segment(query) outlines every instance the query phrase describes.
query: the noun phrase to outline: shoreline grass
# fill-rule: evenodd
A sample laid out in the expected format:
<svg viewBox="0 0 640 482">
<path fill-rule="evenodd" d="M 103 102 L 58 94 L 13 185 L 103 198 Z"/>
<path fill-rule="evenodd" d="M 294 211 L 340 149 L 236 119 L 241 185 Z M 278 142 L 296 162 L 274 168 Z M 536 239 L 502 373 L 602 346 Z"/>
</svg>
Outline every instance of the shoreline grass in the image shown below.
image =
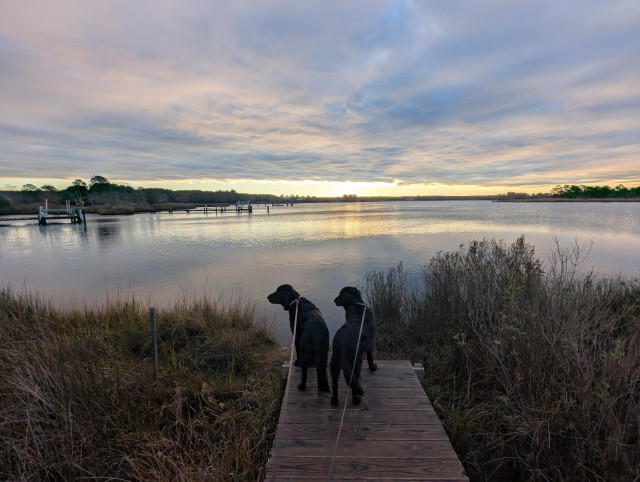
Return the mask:
<svg viewBox="0 0 640 482">
<path fill-rule="evenodd" d="M 581 247 L 558 248 L 547 266 L 536 258 L 533 247 L 520 238 L 510 246 L 492 239 L 473 243 L 454 252 L 439 252 L 424 269 L 422 280 L 410 282 L 401 267 L 369 274 L 363 289 L 376 315 L 378 358 L 408 358 L 425 366 L 424 386 L 472 480 L 636 480 L 640 471 L 640 283 L 636 280 L 598 280 L 590 273 L 580 275 L 578 269 L 586 251 Z"/>
<path fill-rule="evenodd" d="M 254 308 L 245 303 L 202 300 L 180 300 L 173 308 L 156 311 L 160 369 L 157 381 L 152 378 L 148 309 L 134 301 L 117 301 L 97 309 L 61 310 L 30 296 L 2 289 L 0 293 L 0 439 L 0 479 L 55 480 L 102 477 L 131 480 L 258 480 L 263 475 L 280 408 L 282 348 L 265 325 L 255 321 Z"/>
<path fill-rule="evenodd" d="M 606 280 L 578 272 L 586 250 L 577 246 L 558 248 L 548 264 L 542 263 L 523 236 L 510 245 L 494 240 L 475 241 L 453 252 L 439 252 L 425 267 L 421 279 L 409 280 L 401 266 L 367 275 L 362 289 L 377 318 L 376 357 L 420 361 L 426 369 L 423 384 L 471 480 L 633 480 L 640 471 L 640 281 L 619 279 Z M 182 297 L 173 307 L 157 310 L 159 378 L 152 377 L 148 306 L 121 298 L 96 308 L 61 309 L 28 294 L 0 288 L 0 479 L 70 479 L 102 477 L 131 480 L 261 480 L 278 420 L 282 393 L 280 367 L 287 353 L 245 300 L 225 301 Z"/>
</svg>

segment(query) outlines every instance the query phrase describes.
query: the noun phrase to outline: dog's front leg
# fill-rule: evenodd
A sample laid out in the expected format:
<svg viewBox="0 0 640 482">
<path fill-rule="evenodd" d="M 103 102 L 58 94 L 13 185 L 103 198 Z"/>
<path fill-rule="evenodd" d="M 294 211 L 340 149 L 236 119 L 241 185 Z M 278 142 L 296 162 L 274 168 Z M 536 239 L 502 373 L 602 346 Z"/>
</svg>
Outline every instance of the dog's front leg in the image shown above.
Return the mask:
<svg viewBox="0 0 640 482">
<path fill-rule="evenodd" d="M 307 376 L 307 372 L 308 368 L 306 360 L 302 360 L 300 363 L 301 373 L 301 381 L 298 385 L 297 388 L 300 390 L 305 390 L 306 388 Z"/>
<path fill-rule="evenodd" d="M 365 393 L 359 381 L 359 377 L 354 373 L 353 377 L 352 377 L 350 385 L 352 389 L 352 404 L 357 405 L 361 403 L 361 396 Z"/>
<path fill-rule="evenodd" d="M 357 380 L 361 380 L 361 374 L 362 360 L 362 356 L 358 356 L 357 358 L 356 356 L 356 362 L 354 370 L 354 374 Z"/>
<path fill-rule="evenodd" d="M 300 357 L 301 359 L 300 343 L 301 335 L 300 330 L 296 332 L 296 337 L 294 341 L 295 350 L 296 352 L 296 359 L 294 362 L 294 366 L 300 366 Z M 300 326 L 298 326 L 298 330 L 299 330 Z M 293 331 L 293 327 L 292 325 L 292 329 Z"/>
</svg>

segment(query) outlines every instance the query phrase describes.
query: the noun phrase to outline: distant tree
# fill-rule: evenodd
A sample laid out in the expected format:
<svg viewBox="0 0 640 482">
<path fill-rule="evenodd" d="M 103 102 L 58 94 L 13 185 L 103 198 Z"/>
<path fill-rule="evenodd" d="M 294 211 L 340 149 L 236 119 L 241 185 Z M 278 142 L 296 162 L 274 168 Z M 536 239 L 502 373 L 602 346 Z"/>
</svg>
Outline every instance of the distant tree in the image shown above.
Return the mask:
<svg viewBox="0 0 640 482">
<path fill-rule="evenodd" d="M 93 176 L 90 180 L 90 185 L 93 186 L 96 184 L 109 184 L 109 182 L 105 177 L 95 175 L 97 176 Z"/>
<path fill-rule="evenodd" d="M 2 213 L 8 211 L 11 205 L 10 201 L 4 197 L 2 196 L 0 196 L 0 213 Z"/>
<path fill-rule="evenodd" d="M 508 192 L 505 194 L 498 195 L 499 198 L 504 199 L 511 199 L 509 200 L 516 199 L 526 199 L 530 197 L 529 194 L 525 193 L 515 192 Z"/>
<path fill-rule="evenodd" d="M 29 183 L 22 185 L 21 191 L 26 192 L 34 192 L 38 191 L 38 188 L 33 184 Z"/>
<path fill-rule="evenodd" d="M 564 196 L 568 190 L 569 186 L 567 185 L 556 185 L 551 191 L 551 195 L 554 197 L 564 197 Z"/>
<path fill-rule="evenodd" d="M 571 198 L 575 198 L 582 197 L 583 193 L 583 191 L 580 186 L 575 185 L 571 185 L 573 186 L 570 186 L 568 191 L 567 193 L 567 197 Z"/>
<path fill-rule="evenodd" d="M 602 198 L 619 198 L 634 197 L 638 196 L 639 187 L 633 188 L 628 188 L 621 184 L 620 184 L 613 188 L 607 186 L 569 185 L 557 186 L 552 189 L 551 193 L 551 197 L 577 198 L 593 198 L 597 199 Z"/>
<path fill-rule="evenodd" d="M 614 195 L 617 197 L 630 197 L 630 194 L 629 189 L 627 189 L 624 185 L 620 184 L 615 187 Z"/>
<path fill-rule="evenodd" d="M 72 185 L 64 190 L 69 196 L 73 197 L 74 201 L 78 206 L 84 202 L 84 196 L 87 194 L 88 190 L 87 184 L 81 179 L 77 179 L 73 181 Z"/>
<path fill-rule="evenodd" d="M 47 192 L 57 192 L 58 190 L 57 188 L 49 184 L 43 184 L 45 185 L 41 186 L 40 190 Z"/>
<path fill-rule="evenodd" d="M 119 186 L 115 184 L 110 183 L 107 179 L 102 176 L 93 176 L 90 180 L 90 186 L 89 188 L 91 193 L 104 193 L 117 191 Z"/>
</svg>

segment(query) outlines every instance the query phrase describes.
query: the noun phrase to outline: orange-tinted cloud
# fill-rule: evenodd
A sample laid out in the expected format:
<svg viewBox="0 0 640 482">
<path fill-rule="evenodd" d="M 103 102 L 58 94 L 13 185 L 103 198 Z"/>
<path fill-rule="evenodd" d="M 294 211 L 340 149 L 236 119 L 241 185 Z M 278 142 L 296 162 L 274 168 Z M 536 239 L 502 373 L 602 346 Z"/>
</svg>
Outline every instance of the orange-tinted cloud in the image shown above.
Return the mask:
<svg viewBox="0 0 640 482">
<path fill-rule="evenodd" d="M 356 186 L 364 193 L 398 190 L 424 192 L 472 189 L 482 192 L 507 189 L 540 190 L 559 183 L 640 183 L 640 7 L 632 2 L 502 2 L 427 3 L 406 1 L 302 2 L 117 1 L 101 2 L 61 1 L 51 4 L 28 0 L 4 4 L 0 24 L 0 185 L 13 179 L 73 179 L 97 174 L 130 182 L 194 180 L 247 183 L 268 187 L 292 184 L 299 190 Z"/>
</svg>

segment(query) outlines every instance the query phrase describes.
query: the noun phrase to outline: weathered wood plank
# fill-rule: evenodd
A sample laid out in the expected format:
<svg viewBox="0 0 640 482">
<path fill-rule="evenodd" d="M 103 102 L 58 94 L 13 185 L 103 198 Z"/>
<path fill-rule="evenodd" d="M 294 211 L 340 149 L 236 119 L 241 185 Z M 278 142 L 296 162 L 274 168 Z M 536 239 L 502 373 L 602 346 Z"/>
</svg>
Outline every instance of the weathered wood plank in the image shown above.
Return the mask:
<svg viewBox="0 0 640 482">
<path fill-rule="evenodd" d="M 433 409 L 429 401 L 423 395 L 422 397 L 408 398 L 377 398 L 373 400 L 369 397 L 363 398 L 361 404 L 355 405 L 348 403 L 346 409 L 350 411 L 358 410 L 363 411 L 397 409 L 416 410 Z M 330 396 L 325 397 L 317 397 L 305 399 L 304 397 L 298 397 L 295 399 L 289 398 L 286 409 L 289 410 L 314 410 L 331 408 L 330 400 Z M 338 408 L 342 411 L 342 406 Z"/>
<path fill-rule="evenodd" d="M 414 424 L 410 426 L 381 424 L 375 425 L 361 425 L 350 423 L 343 427 L 341 433 L 341 440 L 384 440 L 388 441 L 401 440 L 448 440 L 447 434 L 441 424 Z M 337 427 L 329 430 L 325 424 L 283 424 L 277 428 L 276 439 L 298 439 L 303 432 L 306 440 L 326 439 L 335 441 L 337 434 Z"/>
<path fill-rule="evenodd" d="M 438 480 L 457 481 L 468 481 L 459 460 L 451 458 L 443 459 L 422 459 L 398 457 L 366 459 L 361 459 L 355 456 L 335 459 L 332 475 L 330 479 L 327 478 L 330 466 L 330 459 L 326 457 L 309 457 L 304 459 L 304 464 L 300 464 L 300 459 L 296 457 L 277 457 L 272 460 L 273 469 L 269 471 L 266 480 L 354 480 L 411 480 L 434 481 Z"/>
<path fill-rule="evenodd" d="M 352 405 L 350 392 L 342 376 L 339 385 L 340 405 L 335 407 L 330 404 L 331 394 L 317 391 L 315 369 L 309 369 L 306 391 L 296 389 L 300 376 L 300 368 L 294 367 L 291 374 L 291 384 L 287 397 L 287 406 L 283 405 L 267 471 L 266 480 L 326 480 L 333 459 L 334 467 L 331 480 L 429 480 L 468 481 L 461 463 L 453 450 L 441 423 L 419 381 L 415 370 L 408 361 L 377 360 L 378 370 L 371 373 L 364 363 L 361 380 L 365 393 L 359 405 Z M 345 398 L 347 402 L 343 424 L 340 430 Z M 336 450 L 338 431 L 340 436 Z"/>
<path fill-rule="evenodd" d="M 427 424 L 440 424 L 440 421 L 436 413 L 432 410 L 400 410 L 378 411 L 361 411 L 355 410 L 349 412 L 349 418 L 348 423 L 361 424 L 387 424 L 404 425 Z M 292 411 L 288 411 L 281 415 L 285 423 L 292 424 L 326 424 L 328 428 L 333 425 L 339 425 L 342 418 L 342 410 L 336 407 L 335 409 L 319 410 L 300 412 Z"/>
<path fill-rule="evenodd" d="M 361 372 L 361 377 L 383 377 L 394 376 L 394 374 L 402 376 L 411 376 L 418 373 L 423 376 L 424 369 L 420 363 L 417 367 L 412 366 L 408 361 L 394 360 L 382 360 L 376 362 L 378 366 L 378 370 L 372 372 L 368 368 L 366 361 L 363 364 Z M 282 375 L 285 380 L 288 374 L 288 361 L 282 365 Z M 294 366 L 292 373 L 292 378 L 296 374 L 300 375 L 300 368 Z M 313 372 L 315 377 L 315 366 L 308 369 L 309 376 Z"/>
<path fill-rule="evenodd" d="M 350 457 L 357 455 L 359 459 L 382 458 L 388 458 L 390 453 L 396 454 L 400 453 L 406 458 L 435 458 L 442 459 L 453 458 L 457 460 L 457 455 L 452 450 L 448 440 L 395 440 L 391 446 L 388 440 L 360 440 L 355 443 L 351 440 L 345 440 L 341 438 L 336 451 L 335 444 L 335 440 L 307 440 L 302 438 L 292 439 L 275 439 L 271 456 L 304 457 L 310 456 L 317 457 L 331 457 L 335 449 L 337 458 Z M 298 436 L 303 436 L 305 432 L 301 432 Z"/>
<path fill-rule="evenodd" d="M 370 371 L 367 367 L 366 363 L 362 365 L 361 373 L 361 377 L 365 378 L 383 378 L 397 375 L 398 376 L 414 376 L 416 372 L 415 368 L 408 363 L 404 364 L 398 364 L 390 365 L 386 364 L 386 360 L 378 364 L 378 369 L 374 371 Z M 292 373 L 292 377 L 295 374 L 300 374 L 300 368 L 294 366 Z M 310 367 L 308 370 L 308 375 L 317 373 L 315 367 Z M 282 371 L 285 379 L 289 371 L 283 367 Z M 342 371 L 339 376 L 343 376 Z"/>
<path fill-rule="evenodd" d="M 425 398 L 424 391 L 414 386 L 410 387 L 396 387 L 392 390 L 387 389 L 390 387 L 375 387 L 367 386 L 366 381 L 362 381 L 365 389 L 368 400 L 393 399 L 416 399 Z M 289 400 L 308 400 L 318 398 L 330 400 L 332 394 L 325 392 L 319 392 L 315 386 L 309 387 L 304 391 L 300 391 L 294 386 L 290 391 L 288 396 Z M 348 391 L 347 385 L 338 388 L 340 393 L 344 390 Z"/>
<path fill-rule="evenodd" d="M 368 389 L 379 388 L 414 388 L 422 390 L 422 386 L 416 377 L 376 378 L 362 378 L 361 384 L 366 394 Z M 303 392 L 311 394 L 318 391 L 315 375 L 312 377 L 308 375 L 307 386 Z M 291 383 L 290 396 L 301 391 L 296 388 L 301 378 L 292 378 Z M 346 382 L 341 377 L 338 387 L 339 393 L 350 390 Z M 388 394 L 392 395 L 391 390 Z"/>
<path fill-rule="evenodd" d="M 420 381 L 415 376 L 395 375 L 397 376 L 379 377 L 361 377 L 361 383 L 363 388 L 370 387 L 378 388 L 401 387 L 409 388 L 410 387 L 421 387 Z M 315 373 L 314 372 L 313 378 L 309 373 L 308 376 L 306 391 L 310 393 L 317 391 L 317 385 Z M 291 392 L 298 391 L 297 385 L 300 380 L 300 375 L 296 373 L 291 379 Z M 340 376 L 338 390 L 348 389 L 348 385 L 344 378 Z"/>
</svg>

